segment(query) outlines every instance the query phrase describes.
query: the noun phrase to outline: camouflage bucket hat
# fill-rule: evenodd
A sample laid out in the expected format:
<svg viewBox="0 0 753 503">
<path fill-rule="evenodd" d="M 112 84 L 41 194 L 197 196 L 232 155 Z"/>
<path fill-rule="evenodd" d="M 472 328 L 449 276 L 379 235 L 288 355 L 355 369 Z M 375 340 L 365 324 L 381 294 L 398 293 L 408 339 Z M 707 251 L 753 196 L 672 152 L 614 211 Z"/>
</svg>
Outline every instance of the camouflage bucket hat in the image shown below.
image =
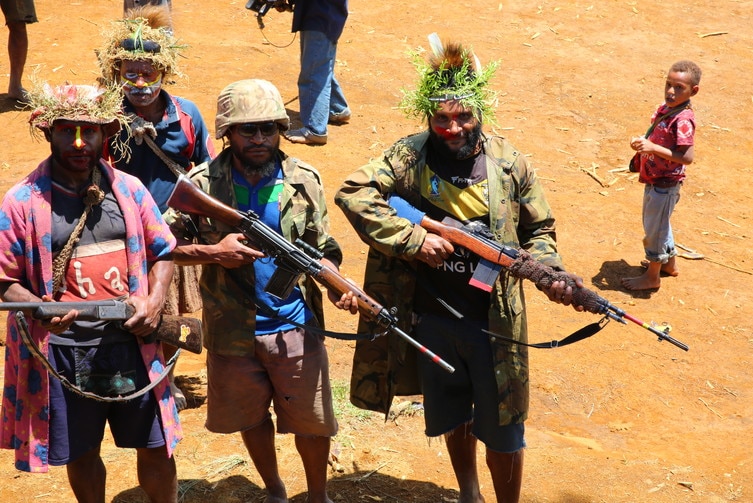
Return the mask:
<svg viewBox="0 0 753 503">
<path fill-rule="evenodd" d="M 217 103 L 217 112 L 215 124 L 217 139 L 224 137 L 229 127 L 235 124 L 275 121 L 285 130 L 289 129 L 290 123 L 281 95 L 275 86 L 269 81 L 258 79 L 249 79 L 235 82 L 224 88 L 219 95 Z"/>
</svg>

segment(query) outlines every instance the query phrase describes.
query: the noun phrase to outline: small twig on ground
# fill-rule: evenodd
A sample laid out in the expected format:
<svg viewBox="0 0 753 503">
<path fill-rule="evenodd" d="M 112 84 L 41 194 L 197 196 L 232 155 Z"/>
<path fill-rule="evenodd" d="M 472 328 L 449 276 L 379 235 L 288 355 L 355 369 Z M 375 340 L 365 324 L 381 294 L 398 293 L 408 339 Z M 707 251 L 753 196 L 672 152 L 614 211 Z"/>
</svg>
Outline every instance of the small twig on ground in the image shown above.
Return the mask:
<svg viewBox="0 0 753 503">
<path fill-rule="evenodd" d="M 701 33 L 697 33 L 698 37 L 700 38 L 704 38 L 712 36 L 718 36 L 728 34 L 728 32 L 724 31 L 716 31 L 718 32 Z"/>
<path fill-rule="evenodd" d="M 599 183 L 603 187 L 608 187 L 608 184 L 596 174 L 594 166 L 590 170 L 583 167 L 579 168 L 584 172 L 590 176 Z"/>
<path fill-rule="evenodd" d="M 720 216 L 717 216 L 718 219 L 736 227 L 741 227 L 740 225 L 732 222 Z"/>
<path fill-rule="evenodd" d="M 709 410 L 715 414 L 720 418 L 722 418 L 722 416 L 716 411 L 711 407 L 708 404 L 708 403 L 701 398 L 699 396 L 699 401 L 701 401 Z"/>
<path fill-rule="evenodd" d="M 370 477 L 372 475 L 376 473 L 382 468 L 388 465 L 388 462 L 384 462 L 373 470 L 359 477 L 340 478 L 336 480 L 346 480 L 358 482 L 363 481 Z"/>
<path fill-rule="evenodd" d="M 743 273 L 751 275 L 753 275 L 753 272 L 749 271 L 743 269 L 728 265 L 719 261 L 717 261 L 708 257 L 705 257 L 704 260 L 724 267 Z"/>
</svg>

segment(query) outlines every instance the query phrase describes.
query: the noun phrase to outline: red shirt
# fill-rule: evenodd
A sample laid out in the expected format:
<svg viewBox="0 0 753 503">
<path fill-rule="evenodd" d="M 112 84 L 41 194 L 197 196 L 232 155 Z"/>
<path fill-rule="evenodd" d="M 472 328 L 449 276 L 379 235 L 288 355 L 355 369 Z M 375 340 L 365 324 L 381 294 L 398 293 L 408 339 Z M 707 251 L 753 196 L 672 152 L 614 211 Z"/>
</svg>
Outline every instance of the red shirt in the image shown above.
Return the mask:
<svg viewBox="0 0 753 503">
<path fill-rule="evenodd" d="M 687 108 L 672 116 L 661 120 L 651 133 L 648 139 L 654 143 L 672 150 L 677 146 L 690 146 L 694 145 L 695 118 L 693 108 Z M 682 181 L 686 178 L 685 165 L 674 161 L 670 161 L 653 154 L 640 154 L 640 182 L 650 184 L 660 182 Z M 652 122 L 666 113 L 670 109 L 664 104 L 657 109 L 652 118 Z"/>
</svg>

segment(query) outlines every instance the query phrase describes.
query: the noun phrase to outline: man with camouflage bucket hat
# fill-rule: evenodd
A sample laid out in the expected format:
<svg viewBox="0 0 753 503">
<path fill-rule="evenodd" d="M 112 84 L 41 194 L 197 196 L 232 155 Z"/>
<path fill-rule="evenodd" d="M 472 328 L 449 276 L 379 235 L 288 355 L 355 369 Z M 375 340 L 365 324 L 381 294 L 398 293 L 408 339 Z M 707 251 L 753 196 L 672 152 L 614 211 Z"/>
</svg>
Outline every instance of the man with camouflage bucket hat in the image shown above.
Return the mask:
<svg viewBox="0 0 753 503">
<path fill-rule="evenodd" d="M 321 289 L 305 275 L 288 298 L 278 299 L 263 290 L 277 266 L 245 241 L 245 236 L 228 225 L 202 217 L 190 220 L 199 245 L 182 239 L 190 236 L 184 219 L 169 213 L 172 229 L 180 241 L 174 253 L 177 264 L 202 264 L 201 286 L 208 380 L 206 428 L 215 433 L 239 433 L 265 485 L 268 503 L 288 502 L 285 486 L 279 475 L 274 438 L 275 428 L 269 409 L 273 403 L 279 433 L 292 433 L 305 470 L 309 503 L 332 503 L 326 492 L 327 464 L 331 439 L 337 432 L 328 373 L 328 359 L 322 336 L 300 326 L 324 327 Z M 198 186 L 218 200 L 241 211 L 253 210 L 263 222 L 293 243 L 299 238 L 322 253 L 322 263 L 336 271 L 343 257 L 339 245 L 329 233 L 329 221 L 320 175 L 313 167 L 279 150 L 281 132 L 289 128 L 289 119 L 279 92 L 271 82 L 253 79 L 234 82 L 221 91 L 217 103 L 216 136 L 227 144 L 217 158 L 192 170 L 189 176 Z M 328 292 L 329 299 L 338 307 L 355 312 L 358 308 L 350 293 L 340 297 Z"/>
<path fill-rule="evenodd" d="M 173 399 L 166 378 L 166 366 L 159 343 L 146 339 L 157 327 L 174 266 L 169 254 L 176 242 L 144 185 L 136 178 L 113 168 L 101 157 L 105 142 L 127 124 L 121 109 L 119 89 L 65 84 L 59 87 L 39 86 L 29 93 L 32 131 L 41 131 L 51 147 L 51 156 L 6 194 L 0 208 L 0 247 L 7 252 L 0 255 L 0 297 L 5 302 L 77 301 L 106 300 L 125 296 L 136 313 L 121 326 L 111 322 L 79 320 L 77 310 L 46 320 L 27 319 L 14 312 L 9 315 L 0 435 L 1 447 L 15 450 L 17 469 L 32 472 L 46 472 L 49 465 L 66 467 L 70 485 L 78 501 L 104 502 L 106 489 L 106 470 L 100 452 L 106 423 L 117 446 L 136 449 L 138 482 L 152 502 L 177 502 L 177 472 L 172 453 L 182 435 Z"/>
<path fill-rule="evenodd" d="M 397 315 L 405 330 L 412 330 L 417 340 L 450 363 L 456 370 L 451 375 L 426 358 L 412 356 L 413 347 L 391 335 L 357 342 L 351 381 L 351 402 L 362 408 L 388 413 L 394 395 L 424 394 L 426 436 L 444 436 L 459 488 L 461 503 L 482 503 L 476 460 L 477 439 L 486 445 L 486 463 L 492 477 L 497 502 L 518 502 L 521 492 L 525 422 L 528 412 L 528 356 L 526 346 L 501 341 L 484 333 L 484 329 L 523 343 L 527 341 L 525 306 L 521 281 L 503 272 L 486 291 L 468 285 L 480 259 L 398 214 L 386 199 L 395 193 L 434 220 L 450 217 L 464 224 L 483 223 L 490 227 L 493 240 L 514 248 L 522 247 L 546 264 L 561 270 L 562 264 L 555 243 L 555 221 L 538 180 L 525 158 L 505 138 L 483 134 L 482 123 L 491 121 L 493 93 L 487 84 L 497 65 L 482 67 L 471 51 L 456 43 L 442 45 L 435 35 L 430 37 L 434 53 L 427 65 L 419 56 L 415 61 L 420 76 L 416 90 L 406 92 L 401 106 L 408 114 L 426 121 L 427 131 L 403 138 L 379 157 L 348 177 L 334 198 L 369 249 L 363 288 L 384 305 L 399 307 Z M 567 305 L 571 303 L 572 289 L 557 281 L 546 293 L 550 299 Z M 361 320 L 359 332 L 369 330 L 367 320 Z"/>
</svg>

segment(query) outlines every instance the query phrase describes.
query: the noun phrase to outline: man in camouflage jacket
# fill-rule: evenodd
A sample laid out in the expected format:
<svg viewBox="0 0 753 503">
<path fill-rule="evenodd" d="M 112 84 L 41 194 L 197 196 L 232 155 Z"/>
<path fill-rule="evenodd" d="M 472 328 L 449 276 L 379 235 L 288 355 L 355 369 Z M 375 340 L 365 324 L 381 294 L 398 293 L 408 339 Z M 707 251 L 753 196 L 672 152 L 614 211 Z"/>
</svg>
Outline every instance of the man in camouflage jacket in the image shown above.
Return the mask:
<svg viewBox="0 0 753 503">
<path fill-rule="evenodd" d="M 264 289 L 277 268 L 272 259 L 255 249 L 237 229 L 207 217 L 188 219 L 171 211 L 167 215 L 179 242 L 174 253 L 177 264 L 202 264 L 200 287 L 203 301 L 204 345 L 207 349 L 207 429 L 217 433 L 240 433 L 267 491 L 267 501 L 288 502 L 286 490 L 278 470 L 275 443 L 275 427 L 269 409 L 274 404 L 278 433 L 292 433 L 305 470 L 310 503 L 333 503 L 326 493 L 327 465 L 331 439 L 338 427 L 334 414 L 324 339 L 314 328 L 324 328 L 322 293 L 310 278 L 304 275 L 285 299 L 271 294 Z M 278 90 L 268 80 L 240 80 L 227 86 L 219 95 L 215 135 L 229 143 L 216 159 L 192 169 L 189 177 L 203 190 L 225 204 L 243 212 L 253 211 L 263 223 L 292 242 L 300 239 L 323 254 L 321 263 L 336 272 L 342 259 L 341 249 L 329 232 L 329 223 L 321 179 L 315 168 L 278 150 L 281 132 L 289 128 L 289 120 Z M 329 298 L 336 306 L 356 312 L 357 307 L 350 292 L 340 296 L 328 291 Z M 190 241 L 190 227 L 194 227 L 195 243 Z"/>
<path fill-rule="evenodd" d="M 401 139 L 379 158 L 362 167 L 346 179 L 334 198 L 361 238 L 370 246 L 363 289 L 386 307 L 397 306 L 401 329 L 414 332 L 417 339 L 456 368 L 452 375 L 417 353 L 406 342 L 392 335 L 357 342 L 351 381 L 351 402 L 364 409 L 387 412 L 394 396 L 423 393 L 427 436 L 444 436 L 460 488 L 460 502 L 482 503 L 475 460 L 476 438 L 487 446 L 487 459 L 498 501 L 518 501 L 522 475 L 524 422 L 528 412 L 528 354 L 525 346 L 503 342 L 482 332 L 482 328 L 520 342 L 527 342 L 526 315 L 521 281 L 503 272 L 488 293 L 466 284 L 478 258 L 398 215 L 387 199 L 395 194 L 437 221 L 446 215 L 465 223 L 477 221 L 488 225 L 495 241 L 508 247 L 525 249 L 548 266 L 562 270 L 562 263 L 556 249 L 555 223 L 541 186 L 525 157 L 503 138 L 481 133 L 481 118 L 489 113 L 480 101 L 466 100 L 461 96 L 483 98 L 484 81 L 481 70 L 469 70 L 470 52 L 452 44 L 438 54 L 425 74 L 444 84 L 435 90 L 420 86 L 428 99 L 404 102 L 405 107 L 426 117 L 430 130 Z M 545 292 L 554 301 L 570 304 L 572 289 L 559 281 Z M 463 314 L 460 321 L 436 300 L 439 296 Z M 363 318 L 358 331 L 375 329 Z"/>
</svg>

